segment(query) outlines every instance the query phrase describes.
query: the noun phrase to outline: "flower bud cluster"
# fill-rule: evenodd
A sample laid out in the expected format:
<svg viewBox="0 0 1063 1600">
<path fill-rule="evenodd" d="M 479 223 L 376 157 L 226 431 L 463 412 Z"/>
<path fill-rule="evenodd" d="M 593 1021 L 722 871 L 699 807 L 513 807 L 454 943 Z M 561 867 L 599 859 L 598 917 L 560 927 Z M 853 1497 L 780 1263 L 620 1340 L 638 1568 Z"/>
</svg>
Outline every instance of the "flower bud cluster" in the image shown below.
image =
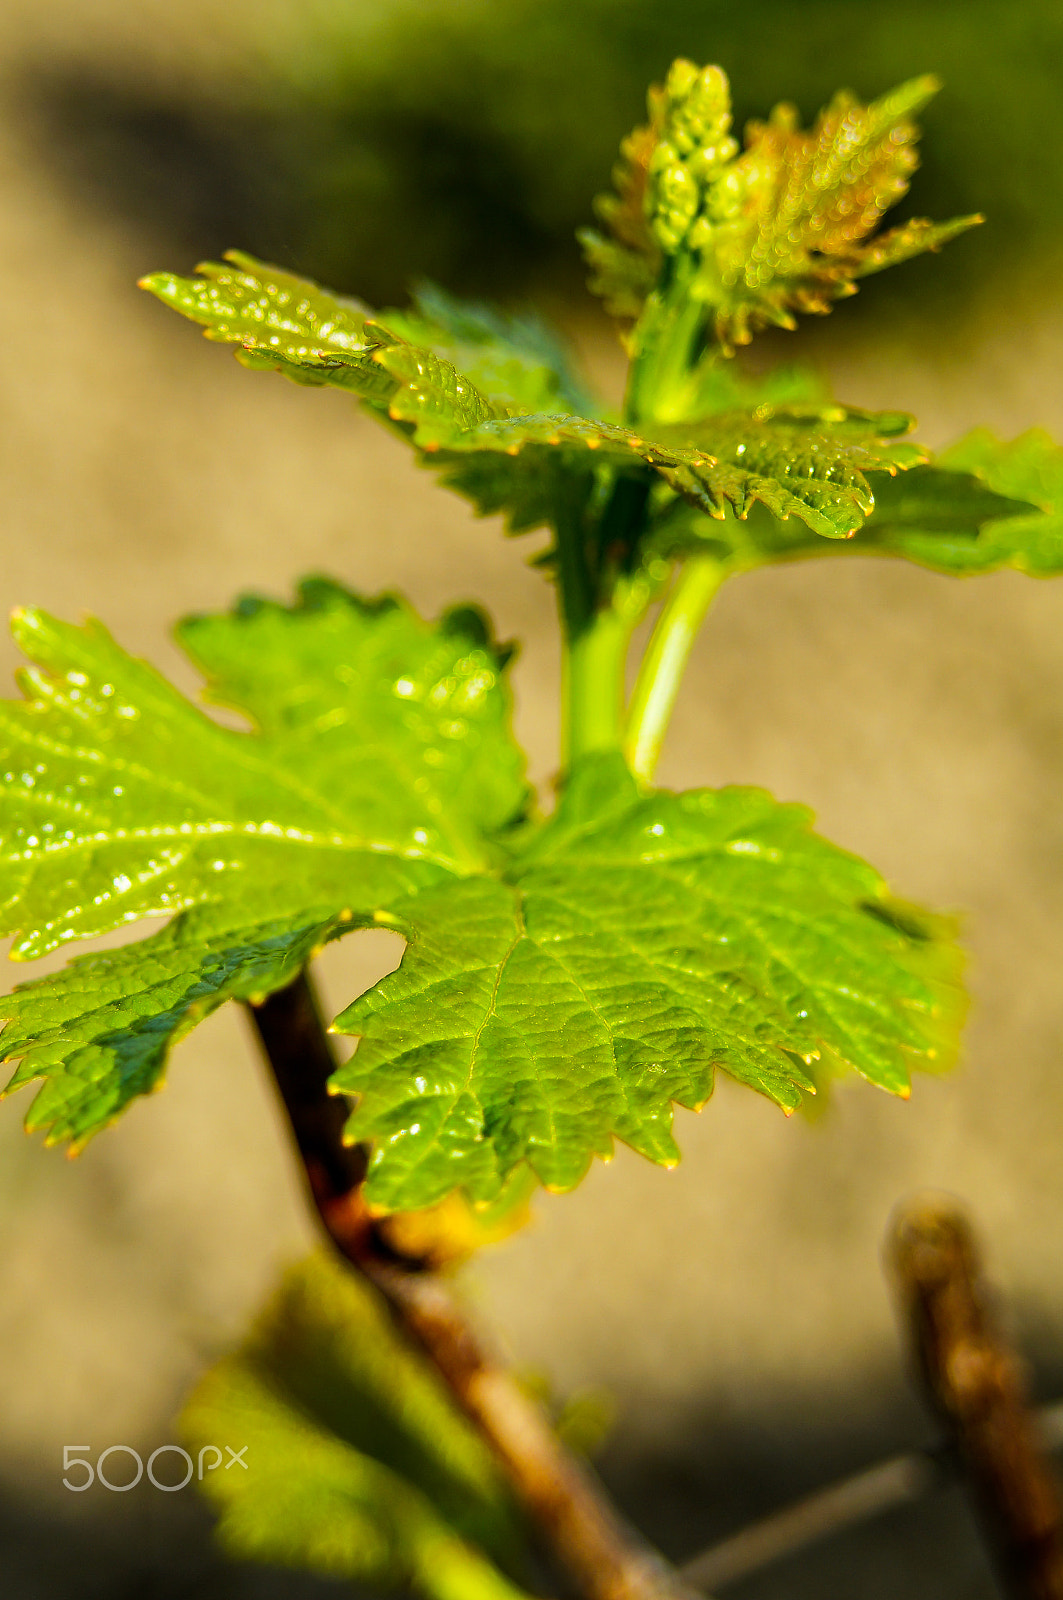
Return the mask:
<svg viewBox="0 0 1063 1600">
<path fill-rule="evenodd" d="M 716 229 L 736 216 L 742 208 L 745 187 L 742 174 L 731 166 L 740 147 L 729 131 L 732 122 L 728 79 L 721 69 L 712 65 L 700 70 L 683 58 L 674 63 L 653 109 L 660 133 L 648 165 L 647 211 L 653 235 L 666 255 L 673 255 L 683 248 L 699 251 L 708 246 Z"/>
</svg>

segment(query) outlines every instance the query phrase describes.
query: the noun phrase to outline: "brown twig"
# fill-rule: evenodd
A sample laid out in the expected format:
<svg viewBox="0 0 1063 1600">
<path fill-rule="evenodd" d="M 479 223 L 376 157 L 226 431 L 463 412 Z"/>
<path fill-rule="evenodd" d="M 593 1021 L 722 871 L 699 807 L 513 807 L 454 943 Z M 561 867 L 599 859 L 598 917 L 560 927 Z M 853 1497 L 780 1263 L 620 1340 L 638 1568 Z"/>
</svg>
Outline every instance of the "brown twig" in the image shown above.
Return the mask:
<svg viewBox="0 0 1063 1600">
<path fill-rule="evenodd" d="M 1040 1447 L 1034 1419 L 1027 1406 L 1021 1363 L 1003 1339 L 989 1312 L 975 1241 L 967 1220 L 951 1200 L 929 1199 L 910 1206 L 893 1223 L 890 1251 L 917 1363 L 931 1406 L 944 1422 L 1004 1587 L 1013 1600 L 1063 1600 L 1063 1510 L 1051 1467 Z"/>
<path fill-rule="evenodd" d="M 422 1263 L 399 1256 L 364 1202 L 361 1186 L 367 1166 L 364 1150 L 341 1143 L 347 1109 L 342 1099 L 328 1093 L 327 1084 L 336 1063 L 306 974 L 249 1010 L 285 1106 L 315 1206 L 334 1245 L 382 1294 L 401 1328 L 426 1351 L 464 1412 L 473 1420 L 500 1460 L 520 1502 L 584 1600 L 692 1600 L 678 1575 L 626 1525 L 591 1472 L 566 1451 L 541 1410 L 484 1350 L 442 1282 Z"/>
<path fill-rule="evenodd" d="M 684 1564 L 680 1573 L 687 1583 L 700 1589 L 724 1589 L 758 1571 L 832 1535 L 916 1499 L 948 1479 L 940 1463 L 928 1453 L 914 1452 L 891 1458 L 804 1498 L 742 1529 L 705 1550 Z"/>
<path fill-rule="evenodd" d="M 954 1481 L 954 1464 L 950 1451 L 939 1447 L 896 1455 L 816 1491 L 724 1537 L 683 1564 L 679 1573 L 691 1587 L 722 1590 L 816 1543 L 920 1499 Z M 1055 1402 L 1033 1413 L 1038 1438 L 1043 1449 L 1053 1451 L 1063 1448 L 1063 1402 Z"/>
</svg>

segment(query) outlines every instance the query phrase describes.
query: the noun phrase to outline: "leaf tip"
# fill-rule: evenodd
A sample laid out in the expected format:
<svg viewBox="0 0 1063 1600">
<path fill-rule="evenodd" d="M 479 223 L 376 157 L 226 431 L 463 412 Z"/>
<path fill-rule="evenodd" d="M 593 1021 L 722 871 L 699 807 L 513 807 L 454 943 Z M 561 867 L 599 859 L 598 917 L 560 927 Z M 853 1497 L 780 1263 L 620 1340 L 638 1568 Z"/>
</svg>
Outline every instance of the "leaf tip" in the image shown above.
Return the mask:
<svg viewBox="0 0 1063 1600">
<path fill-rule="evenodd" d="M 15 606 L 9 614 L 10 629 L 17 642 L 22 636 L 39 630 L 43 621 L 43 615 L 37 607 Z"/>
<path fill-rule="evenodd" d="M 178 281 L 174 274 L 163 272 L 157 272 L 142 276 L 136 283 L 137 287 L 154 295 L 161 300 L 174 301 L 178 298 Z"/>
<path fill-rule="evenodd" d="M 922 96 L 927 100 L 937 95 L 943 87 L 943 81 L 935 72 L 921 75 L 910 81 L 908 87 L 914 95 Z"/>
</svg>

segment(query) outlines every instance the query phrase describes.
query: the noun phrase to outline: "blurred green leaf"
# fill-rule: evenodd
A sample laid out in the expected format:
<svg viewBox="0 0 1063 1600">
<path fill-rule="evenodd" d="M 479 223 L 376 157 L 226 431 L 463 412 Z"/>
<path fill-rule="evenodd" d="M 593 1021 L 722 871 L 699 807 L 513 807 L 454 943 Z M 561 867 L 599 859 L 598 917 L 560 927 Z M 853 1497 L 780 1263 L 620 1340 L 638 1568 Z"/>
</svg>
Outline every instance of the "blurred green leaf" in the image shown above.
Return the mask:
<svg viewBox="0 0 1063 1600">
<path fill-rule="evenodd" d="M 507 314 L 490 305 L 458 299 L 435 285 L 422 284 L 414 293 L 410 311 L 387 310 L 383 315 L 389 327 L 413 345 L 425 346 L 453 362 L 492 401 L 523 412 L 576 413 L 593 414 L 595 402 L 574 373 L 571 357 L 556 334 L 539 318 L 531 314 Z"/>
<path fill-rule="evenodd" d="M 515 1511 L 488 1448 L 453 1407 L 436 1375 L 403 1342 L 369 1288 L 337 1263 L 315 1257 L 288 1271 L 279 1291 L 240 1350 L 224 1359 L 201 1380 L 182 1414 L 181 1430 L 189 1450 L 208 1465 L 201 1485 L 218 1512 L 218 1536 L 230 1555 L 393 1588 L 405 1585 L 429 1600 L 521 1600 L 523 1593 L 494 1563 L 511 1569 L 521 1550 Z M 227 1458 L 243 1451 L 241 1465 Z"/>
<path fill-rule="evenodd" d="M 1063 450 L 1042 430 L 1031 430 L 1008 443 L 996 439 L 988 430 L 978 429 L 967 435 L 941 457 L 941 465 L 953 471 L 975 473 L 992 491 L 1019 501 L 1033 502 L 1030 510 L 1016 515 L 1004 515 L 983 529 L 974 548 L 958 545 L 950 571 L 987 571 L 1008 565 L 1034 576 L 1052 576 L 1063 573 Z"/>
</svg>

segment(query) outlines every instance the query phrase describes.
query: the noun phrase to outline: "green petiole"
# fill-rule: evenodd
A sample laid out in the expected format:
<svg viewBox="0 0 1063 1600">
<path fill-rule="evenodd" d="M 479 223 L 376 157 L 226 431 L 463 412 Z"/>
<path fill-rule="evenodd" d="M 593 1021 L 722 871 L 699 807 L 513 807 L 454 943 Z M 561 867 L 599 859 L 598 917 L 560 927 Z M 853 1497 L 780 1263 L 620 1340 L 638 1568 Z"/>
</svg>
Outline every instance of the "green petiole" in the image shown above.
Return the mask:
<svg viewBox="0 0 1063 1600">
<path fill-rule="evenodd" d="M 629 707 L 623 741 L 624 754 L 634 775 L 647 783 L 652 779 L 683 674 L 697 634 L 716 593 L 728 572 L 724 564 L 709 556 L 695 556 L 685 561 L 662 608 L 643 659 Z"/>
</svg>

